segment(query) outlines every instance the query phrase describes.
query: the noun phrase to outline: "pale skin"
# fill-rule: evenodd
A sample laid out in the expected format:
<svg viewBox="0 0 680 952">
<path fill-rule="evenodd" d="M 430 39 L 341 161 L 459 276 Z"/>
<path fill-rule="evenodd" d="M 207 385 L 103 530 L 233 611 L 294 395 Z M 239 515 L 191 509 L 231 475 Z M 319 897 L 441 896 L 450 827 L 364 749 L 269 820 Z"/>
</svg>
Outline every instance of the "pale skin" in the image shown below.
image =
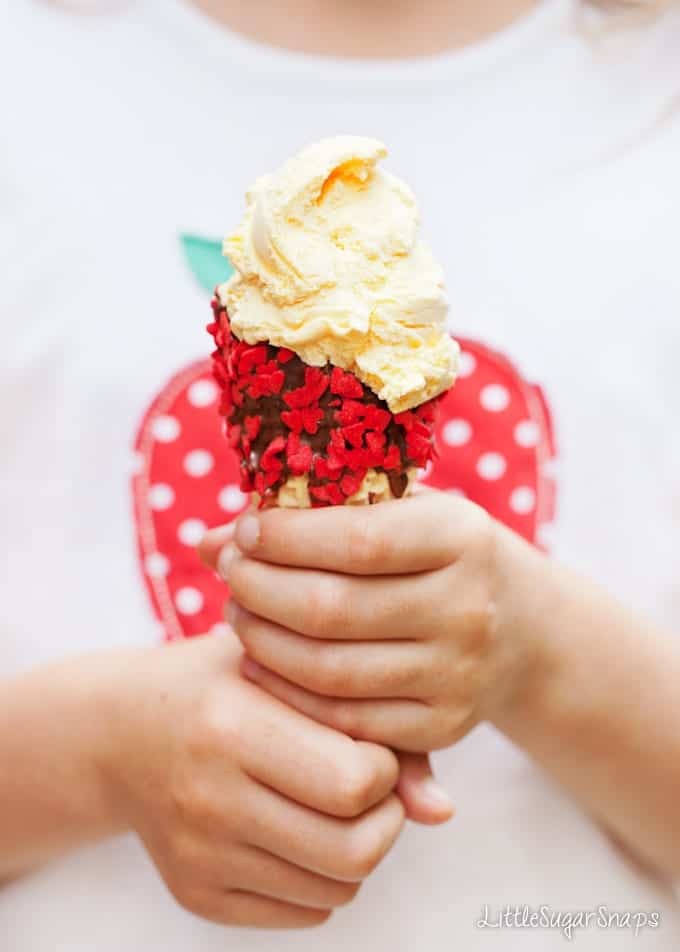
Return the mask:
<svg viewBox="0 0 680 952">
<path fill-rule="evenodd" d="M 394 754 L 380 745 L 357 742 L 302 715 L 246 681 L 238 673 L 242 650 L 233 637 L 206 637 L 171 647 L 117 652 L 66 662 L 26 675 L 2 689 L 0 741 L 3 769 L 0 787 L 0 852 L 4 877 L 14 876 L 71 846 L 127 830 L 137 831 L 172 894 L 188 910 L 219 923 L 284 928 L 321 924 L 335 907 L 346 904 L 396 839 L 404 821 L 404 806 L 395 792 L 400 767 Z"/>
<path fill-rule="evenodd" d="M 428 542 L 415 519 L 411 553 L 391 551 L 379 528 L 391 520 L 392 507 L 341 513 L 268 514 L 261 519 L 259 540 L 251 550 L 242 535 L 230 576 L 241 606 L 234 622 L 251 658 L 245 663 L 235 637 L 197 639 L 179 646 L 111 652 L 62 662 L 3 683 L 0 700 L 0 883 L 76 846 L 131 829 L 137 831 L 177 901 L 197 914 L 227 924 L 282 928 L 320 925 L 336 907 L 348 902 L 397 837 L 405 816 L 427 824 L 449 819 L 451 804 L 431 778 L 425 751 L 452 743 L 481 718 L 490 720 L 543 764 L 638 855 L 659 871 L 678 873 L 679 820 L 673 792 L 680 788 L 677 713 L 672 703 L 680 662 L 670 641 L 596 590 L 543 559 L 478 515 L 439 501 L 447 538 Z M 486 37 L 535 6 L 536 0 L 403 0 L 391 2 L 356 0 L 194 0 L 206 14 L 258 41 L 311 53 L 384 58 L 442 53 Z M 363 583 L 351 615 L 338 616 L 337 592 L 324 602 L 331 588 L 319 588 L 313 625 L 287 607 L 280 574 L 293 571 L 322 578 L 330 586 Z M 275 519 L 310 520 L 308 553 L 296 568 L 271 547 L 269 528 Z M 321 520 L 341 518 L 357 559 L 352 565 L 322 549 Z M 231 534 L 231 529 L 212 532 L 202 547 L 205 560 L 215 565 Z M 398 632 L 384 585 L 411 593 Z M 267 574 L 268 604 L 245 591 L 255 572 Z M 433 593 L 458 611 L 431 618 Z M 382 557 L 388 559 L 390 580 L 373 574 Z M 371 623 L 365 609 L 378 598 L 383 609 Z M 307 663 L 317 652 L 321 666 L 316 673 Z M 413 567 L 423 557 L 427 566 L 419 576 Z M 295 684 L 294 656 L 301 662 Z M 298 777 L 315 778 L 301 788 Z"/>
<path fill-rule="evenodd" d="M 677 702 L 680 679 L 679 640 L 632 614 L 597 587 L 546 558 L 470 502 L 431 490 L 410 499 L 359 509 L 340 507 L 305 512 L 280 510 L 242 516 L 229 542 L 229 528 L 207 535 L 203 555 L 228 580 L 234 599 L 227 614 L 247 653 L 242 673 L 290 706 L 353 737 L 413 753 L 451 746 L 481 721 L 490 721 L 542 765 L 643 864 L 666 877 L 680 877 L 680 709 Z"/>
<path fill-rule="evenodd" d="M 355 58 L 382 58 L 414 57 L 441 53 L 477 42 L 505 27 L 537 5 L 540 0 L 284 0 L 262 0 L 246 3 L 241 0 L 194 0 L 194 4 L 214 19 L 256 41 L 305 53 Z"/>
</svg>

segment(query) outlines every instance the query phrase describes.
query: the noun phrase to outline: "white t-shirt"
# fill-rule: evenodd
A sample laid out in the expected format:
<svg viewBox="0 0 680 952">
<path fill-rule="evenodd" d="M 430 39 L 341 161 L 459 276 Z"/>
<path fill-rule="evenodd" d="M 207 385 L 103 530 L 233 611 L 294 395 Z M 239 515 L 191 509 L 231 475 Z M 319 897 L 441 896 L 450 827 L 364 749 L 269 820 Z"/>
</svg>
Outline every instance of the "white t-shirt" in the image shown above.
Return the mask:
<svg viewBox="0 0 680 952">
<path fill-rule="evenodd" d="M 138 564 L 129 485 L 133 441 L 144 411 L 173 373 L 209 353 L 207 278 L 195 251 L 240 219 L 245 187 L 313 139 L 344 132 L 379 136 L 391 147 L 390 167 L 412 185 L 420 200 L 424 230 L 448 275 L 453 329 L 505 353 L 529 379 L 540 382 L 554 417 L 558 444 L 558 520 L 547 538 L 554 552 L 660 623 L 680 631 L 680 442 L 677 423 L 680 410 L 680 164 L 680 15 L 671 12 L 651 28 L 604 45 L 578 24 L 572 0 L 550 0 L 504 33 L 459 53 L 405 63 L 343 62 L 284 53 L 247 42 L 208 20 L 183 0 L 138 0 L 109 15 L 76 17 L 30 0 L 13 0 L 0 15 L 0 315 L 3 338 L 0 350 L 0 509 L 3 538 L 0 668 L 6 674 L 77 651 L 156 641 L 161 637 Z M 273 934 L 219 929 L 177 908 L 134 836 L 124 837 L 76 854 L 0 892 L 0 946 L 10 952 L 313 950 L 562 949 L 559 930 L 476 928 L 486 904 L 491 922 L 506 904 L 568 910 L 662 911 L 662 925 L 635 938 L 624 928 L 578 930 L 579 949 L 672 949 L 680 942 L 680 916 L 672 899 L 636 869 L 559 788 L 501 736 L 485 725 L 435 760 L 439 777 L 456 799 L 458 818 L 436 831 L 410 826 L 352 905 L 339 911 L 321 931 Z"/>
</svg>

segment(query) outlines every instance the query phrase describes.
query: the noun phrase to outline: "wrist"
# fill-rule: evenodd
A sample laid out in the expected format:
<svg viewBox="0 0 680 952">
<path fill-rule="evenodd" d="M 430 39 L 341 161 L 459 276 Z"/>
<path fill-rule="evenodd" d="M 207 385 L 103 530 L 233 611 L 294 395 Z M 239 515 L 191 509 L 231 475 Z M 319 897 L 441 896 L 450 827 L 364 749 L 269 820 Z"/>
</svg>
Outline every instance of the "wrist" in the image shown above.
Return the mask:
<svg viewBox="0 0 680 952">
<path fill-rule="evenodd" d="M 131 781 L 140 758 L 140 751 L 146 748 L 148 716 L 147 712 L 149 689 L 145 691 L 139 677 L 140 670 L 146 670 L 145 659 L 153 649 L 130 649 L 99 656 L 92 684 L 94 729 L 91 744 L 91 756 L 102 809 L 113 832 L 124 832 L 134 827 Z"/>
<path fill-rule="evenodd" d="M 497 705 L 488 720 L 521 746 L 531 746 L 539 734 L 588 729 L 588 718 L 599 711 L 597 692 L 587 699 L 587 673 L 582 662 L 593 652 L 592 633 L 593 616 L 601 609 L 602 594 L 593 585 L 547 557 L 508 530 L 503 529 L 501 568 L 499 637 L 505 642 L 516 645 L 515 654 L 519 660 L 501 704 Z"/>
<path fill-rule="evenodd" d="M 537 694 L 554 660 L 555 647 L 551 643 L 549 620 L 558 612 L 562 596 L 557 581 L 559 568 L 539 551 L 502 525 L 496 523 L 495 554 L 494 642 L 499 659 L 496 682 L 498 686 L 488 710 L 488 719 L 497 726 Z"/>
<path fill-rule="evenodd" d="M 107 699 L 110 694 L 111 672 L 116 666 L 116 654 L 75 658 L 25 673 L 3 686 L 0 720 L 0 758 L 14 782 L 0 790 L 0 876 L 35 866 L 66 850 L 128 829 L 108 779 L 108 751 L 111 728 Z"/>
</svg>

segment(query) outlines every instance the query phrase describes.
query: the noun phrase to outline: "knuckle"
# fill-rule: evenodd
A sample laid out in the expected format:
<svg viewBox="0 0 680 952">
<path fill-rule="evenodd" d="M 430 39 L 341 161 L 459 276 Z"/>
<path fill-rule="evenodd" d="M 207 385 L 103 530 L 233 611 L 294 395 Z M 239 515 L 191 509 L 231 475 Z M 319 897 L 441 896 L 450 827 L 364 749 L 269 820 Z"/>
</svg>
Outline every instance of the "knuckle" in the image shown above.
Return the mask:
<svg viewBox="0 0 680 952">
<path fill-rule="evenodd" d="M 439 720 L 432 732 L 430 739 L 433 749 L 440 749 L 448 747 L 457 740 L 462 738 L 471 728 L 471 722 L 474 718 L 474 705 L 462 698 L 458 702 L 450 707 Z"/>
<path fill-rule="evenodd" d="M 198 850 L 192 837 L 187 832 L 181 831 L 171 836 L 168 846 L 168 854 L 172 869 L 176 871 L 178 885 L 182 889 L 186 883 L 192 881 L 191 873 L 198 864 Z"/>
<path fill-rule="evenodd" d="M 367 877 L 377 866 L 385 852 L 386 846 L 382 837 L 378 836 L 374 830 L 361 826 L 356 829 L 349 838 L 343 857 L 344 872 L 349 878 L 361 881 Z"/>
<path fill-rule="evenodd" d="M 194 826 L 212 822 L 215 816 L 215 808 L 213 799 L 199 779 L 189 771 L 183 771 L 177 773 L 172 782 L 169 793 L 174 814 L 183 826 Z M 191 858 L 183 841 L 179 840 L 173 846 L 173 854 L 178 865 L 188 865 Z M 188 856 L 182 855 L 185 850 Z"/>
<path fill-rule="evenodd" d="M 329 695 L 342 695 L 347 688 L 351 677 L 346 665 L 342 663 L 342 659 L 332 647 L 321 642 L 313 646 L 314 657 L 312 670 L 315 686 L 320 692 Z"/>
<path fill-rule="evenodd" d="M 493 644 L 496 621 L 496 614 L 493 602 L 481 585 L 476 591 L 471 591 L 466 605 L 462 606 L 463 616 L 460 620 L 459 631 L 459 642 L 465 653 L 470 658 L 480 658 L 485 656 Z"/>
<path fill-rule="evenodd" d="M 331 901 L 334 908 L 347 905 L 355 899 L 361 888 L 361 882 L 335 882 L 333 889 L 333 893 Z"/>
<path fill-rule="evenodd" d="M 350 821 L 342 859 L 344 869 L 342 874 L 353 880 L 363 880 L 377 867 L 397 837 L 402 827 L 405 815 L 403 806 L 396 794 L 392 794 L 370 814 L 357 820 Z"/>
<path fill-rule="evenodd" d="M 356 763 L 349 769 L 344 770 L 338 784 L 338 801 L 343 816 L 354 817 L 361 815 L 374 804 L 379 793 L 380 778 L 376 767 L 364 760 Z"/>
<path fill-rule="evenodd" d="M 385 682 L 396 695 L 403 691 L 408 697 L 408 693 L 429 685 L 438 673 L 437 664 L 424 652 L 414 653 L 400 661 L 399 666 L 392 669 L 387 668 L 384 673 Z"/>
<path fill-rule="evenodd" d="M 354 521 L 348 529 L 346 542 L 348 563 L 351 568 L 360 572 L 373 569 L 384 564 L 387 554 L 387 542 L 381 533 L 367 521 L 364 514 L 360 520 Z"/>
<path fill-rule="evenodd" d="M 239 760 L 239 732 L 235 708 L 229 709 L 221 698 L 208 690 L 200 700 L 184 726 L 182 741 L 175 757 L 167 793 L 176 818 L 183 824 L 200 824 L 207 821 L 213 821 L 220 811 L 212 786 L 208 781 L 211 765 L 218 759 L 223 762 L 225 756 L 232 760 Z"/>
<path fill-rule="evenodd" d="M 329 920 L 332 914 L 332 910 L 320 909 L 315 909 L 306 911 L 307 921 L 299 923 L 298 928 L 304 928 L 306 929 L 319 927 Z"/>
<path fill-rule="evenodd" d="M 361 717 L 356 702 L 335 699 L 327 703 L 327 712 L 329 725 L 343 734 L 356 739 L 361 739 L 364 730 Z"/>
<path fill-rule="evenodd" d="M 189 740 L 192 752 L 202 755 L 218 753 L 222 755 L 226 752 L 238 754 L 240 734 L 236 712 L 236 707 L 225 704 L 225 697 L 220 689 L 206 691 L 198 703 L 191 723 Z"/>
<path fill-rule="evenodd" d="M 311 627 L 320 638 L 331 638 L 346 627 L 350 619 L 350 607 L 342 583 L 338 580 L 329 579 L 318 585 L 310 591 L 308 598 L 308 608 Z"/>
<path fill-rule="evenodd" d="M 233 618 L 232 626 L 241 644 L 254 659 L 263 654 L 263 634 L 265 637 L 271 627 L 266 622 L 240 607 Z"/>
<path fill-rule="evenodd" d="M 495 535 L 493 518 L 489 514 L 482 506 L 468 500 L 455 500 L 461 505 L 457 514 L 461 533 L 464 537 L 466 548 L 470 547 L 483 552 L 494 541 Z"/>
</svg>

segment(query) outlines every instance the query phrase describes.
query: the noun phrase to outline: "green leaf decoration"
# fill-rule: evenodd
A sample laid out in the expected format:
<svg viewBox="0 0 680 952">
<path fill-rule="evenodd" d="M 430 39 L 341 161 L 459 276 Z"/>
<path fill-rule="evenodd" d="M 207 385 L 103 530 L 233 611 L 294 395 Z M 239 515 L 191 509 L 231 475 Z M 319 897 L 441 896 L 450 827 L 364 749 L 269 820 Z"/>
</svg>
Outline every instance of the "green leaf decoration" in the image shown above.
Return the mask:
<svg viewBox="0 0 680 952">
<path fill-rule="evenodd" d="M 180 234 L 180 240 L 186 261 L 193 275 L 203 289 L 211 294 L 217 285 L 222 283 L 228 279 L 233 272 L 233 265 L 222 255 L 222 242 L 190 234 Z"/>
</svg>

